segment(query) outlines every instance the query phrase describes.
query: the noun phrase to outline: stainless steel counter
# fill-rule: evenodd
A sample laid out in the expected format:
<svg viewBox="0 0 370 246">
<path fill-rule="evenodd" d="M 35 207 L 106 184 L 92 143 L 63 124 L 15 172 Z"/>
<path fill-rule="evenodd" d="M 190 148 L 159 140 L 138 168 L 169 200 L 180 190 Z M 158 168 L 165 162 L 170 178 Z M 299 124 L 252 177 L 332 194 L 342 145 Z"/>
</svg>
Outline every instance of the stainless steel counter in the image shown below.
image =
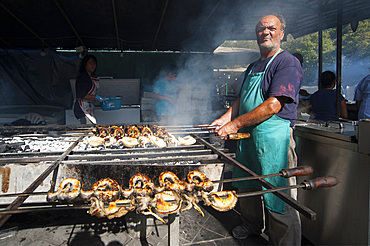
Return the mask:
<svg viewBox="0 0 370 246">
<path fill-rule="evenodd" d="M 310 208 L 317 213 L 317 221 L 311 221 L 302 216 L 302 227 L 303 235 L 316 245 L 330 244 L 337 245 L 343 244 L 350 245 L 369 245 L 370 241 L 370 207 L 369 197 L 370 189 L 369 185 L 370 169 L 370 121 L 361 121 L 358 125 L 347 122 L 342 124 L 343 126 L 337 127 L 333 125 L 328 126 L 306 122 L 298 122 L 294 132 L 297 145 L 296 149 L 298 157 L 298 165 L 309 165 L 313 167 L 315 171 L 311 176 L 307 177 L 299 178 L 300 183 L 305 179 L 309 179 L 321 176 L 336 176 L 340 182 L 337 186 L 310 191 L 298 190 L 298 201 Z"/>
</svg>

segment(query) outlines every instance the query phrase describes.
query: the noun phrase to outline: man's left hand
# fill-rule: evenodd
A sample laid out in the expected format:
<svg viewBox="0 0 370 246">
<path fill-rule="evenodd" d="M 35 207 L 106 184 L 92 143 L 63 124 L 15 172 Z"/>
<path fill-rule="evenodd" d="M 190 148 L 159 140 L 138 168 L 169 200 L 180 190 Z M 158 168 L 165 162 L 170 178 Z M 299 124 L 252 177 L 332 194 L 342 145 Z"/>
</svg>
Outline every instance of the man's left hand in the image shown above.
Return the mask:
<svg viewBox="0 0 370 246">
<path fill-rule="evenodd" d="M 219 129 L 218 134 L 220 136 L 222 136 L 222 139 L 227 139 L 228 134 L 233 133 L 237 133 L 239 129 L 237 128 L 235 123 L 232 121 L 230 122 L 229 122 L 223 126 Z"/>
</svg>

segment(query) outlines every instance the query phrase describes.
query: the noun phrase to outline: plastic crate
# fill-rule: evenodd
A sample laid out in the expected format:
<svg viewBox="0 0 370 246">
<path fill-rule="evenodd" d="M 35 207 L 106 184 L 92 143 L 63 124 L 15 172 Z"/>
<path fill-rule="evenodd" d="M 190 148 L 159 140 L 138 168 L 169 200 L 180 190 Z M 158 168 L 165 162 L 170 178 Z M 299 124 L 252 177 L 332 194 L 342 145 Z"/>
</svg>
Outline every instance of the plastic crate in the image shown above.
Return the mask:
<svg viewBox="0 0 370 246">
<path fill-rule="evenodd" d="M 122 97 L 107 97 L 104 99 L 106 99 L 102 104 L 101 106 L 104 111 L 117 110 L 121 108 L 122 101 Z"/>
</svg>

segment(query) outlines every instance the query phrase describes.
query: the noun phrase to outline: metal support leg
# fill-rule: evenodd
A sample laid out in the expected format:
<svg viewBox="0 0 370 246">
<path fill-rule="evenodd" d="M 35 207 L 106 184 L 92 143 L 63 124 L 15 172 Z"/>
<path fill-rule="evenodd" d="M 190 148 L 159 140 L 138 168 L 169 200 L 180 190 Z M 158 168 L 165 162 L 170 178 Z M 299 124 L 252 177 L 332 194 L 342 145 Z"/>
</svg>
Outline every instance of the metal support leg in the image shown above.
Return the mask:
<svg viewBox="0 0 370 246">
<path fill-rule="evenodd" d="M 170 214 L 168 217 L 168 223 L 167 221 L 168 227 L 168 245 L 171 246 L 178 246 L 179 244 L 179 235 L 180 231 L 179 226 L 179 215 L 177 214 Z"/>
</svg>

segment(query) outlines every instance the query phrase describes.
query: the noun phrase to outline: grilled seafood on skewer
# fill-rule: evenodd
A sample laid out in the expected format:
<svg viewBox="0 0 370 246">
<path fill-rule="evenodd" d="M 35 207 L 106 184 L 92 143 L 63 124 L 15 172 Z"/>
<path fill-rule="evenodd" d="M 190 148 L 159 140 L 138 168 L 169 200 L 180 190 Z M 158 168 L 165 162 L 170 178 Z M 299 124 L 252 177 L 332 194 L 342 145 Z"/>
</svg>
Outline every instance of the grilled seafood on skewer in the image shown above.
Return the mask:
<svg viewBox="0 0 370 246">
<path fill-rule="evenodd" d="M 129 185 L 130 188 L 150 188 L 152 182 L 150 178 L 144 174 L 138 173 L 137 173 L 130 178 Z"/>
<path fill-rule="evenodd" d="M 156 125 L 153 125 L 152 128 L 153 135 L 158 137 L 160 138 L 164 138 L 168 134 L 164 127 L 160 127 Z"/>
<path fill-rule="evenodd" d="M 141 147 L 145 147 L 146 145 L 150 143 L 158 147 L 163 148 L 169 146 L 176 146 L 180 145 L 179 141 L 172 135 L 167 132 L 164 127 L 159 127 L 155 125 L 151 126 L 145 125 L 140 125 L 118 126 L 114 125 L 109 127 L 95 127 L 93 130 L 94 136 L 92 136 L 87 140 L 90 146 L 95 147 L 99 146 L 104 145 L 104 147 L 117 147 L 122 144 L 126 147 L 132 148 L 140 144 Z"/>
<path fill-rule="evenodd" d="M 134 207 L 132 199 L 127 199 L 123 200 L 116 200 L 112 202 L 110 202 L 108 207 L 104 209 L 106 215 L 108 219 L 111 219 L 121 217 L 125 215 L 129 212 L 134 210 L 136 208 Z"/>
<path fill-rule="evenodd" d="M 185 204 L 185 206 L 180 209 L 181 214 L 182 213 L 191 209 L 192 208 L 196 209 L 202 217 L 204 217 L 204 213 L 203 212 L 199 206 L 198 204 L 199 200 L 195 194 L 193 193 L 187 194 L 183 193 L 181 196 L 183 200 L 183 204 Z"/>
<path fill-rule="evenodd" d="M 165 189 L 174 191 L 180 194 L 185 191 L 185 183 L 180 180 L 174 173 L 169 171 L 164 171 L 166 172 L 162 172 L 159 177 L 159 182 L 162 187 L 165 187 Z"/>
<path fill-rule="evenodd" d="M 189 135 L 188 136 L 182 137 L 179 136 L 178 139 L 178 141 L 181 145 L 188 146 L 192 145 L 196 143 L 196 139 Z"/>
<path fill-rule="evenodd" d="M 92 216 L 95 216 L 99 218 L 105 217 L 104 204 L 104 202 L 102 200 L 95 197 L 91 197 L 90 199 L 91 203 L 90 208 L 87 212 L 88 213 Z"/>
<path fill-rule="evenodd" d="M 218 192 L 214 192 L 209 195 L 209 200 L 211 204 L 210 205 L 215 209 L 222 212 L 228 211 L 234 208 L 236 205 L 238 198 L 237 200 L 237 195 L 235 191 L 220 191 Z"/>
<path fill-rule="evenodd" d="M 94 191 L 94 196 L 101 198 L 103 202 L 107 202 L 112 201 L 117 199 L 121 191 L 120 185 L 114 180 L 109 178 L 104 178 L 106 179 L 102 179 L 97 182 L 92 186 L 92 190 Z"/>
<path fill-rule="evenodd" d="M 54 192 L 55 184 L 52 180 L 50 182 L 51 186 L 50 190 L 48 192 L 47 197 L 47 201 L 49 202 L 53 202 L 57 201 L 57 196 L 59 193 L 59 191 L 58 190 Z"/>
<path fill-rule="evenodd" d="M 130 148 L 134 147 L 139 144 L 139 142 L 137 138 L 129 137 L 123 137 L 116 142 L 121 143 L 126 147 Z"/>
<path fill-rule="evenodd" d="M 140 132 L 138 128 L 134 125 L 132 126 L 128 126 L 126 129 L 126 136 L 129 137 L 134 138 L 138 138 L 140 136 Z"/>
<path fill-rule="evenodd" d="M 109 147 L 117 143 L 117 142 L 116 138 L 115 138 L 111 136 L 107 137 L 105 140 L 105 144 L 104 142 L 105 147 Z"/>
<path fill-rule="evenodd" d="M 146 126 L 142 128 L 141 132 L 141 136 L 146 137 L 148 137 L 153 136 L 153 132 L 152 131 L 148 126 Z"/>
<path fill-rule="evenodd" d="M 104 138 L 97 136 L 91 136 L 88 140 L 89 145 L 93 146 L 91 147 L 96 147 L 102 145 L 104 145 L 105 141 L 105 138 Z"/>
<path fill-rule="evenodd" d="M 169 133 L 164 137 L 164 140 L 167 146 L 176 146 L 180 145 L 180 143 L 176 138 L 175 136 Z"/>
<path fill-rule="evenodd" d="M 129 188 L 133 190 L 133 195 L 149 196 L 153 194 L 153 189 L 154 185 L 151 180 L 150 178 L 143 174 L 139 173 L 130 178 L 129 184 Z"/>
<path fill-rule="evenodd" d="M 156 136 L 150 136 L 149 138 L 152 144 L 160 148 L 164 148 L 168 146 L 167 145 L 165 141 L 161 138 Z"/>
<path fill-rule="evenodd" d="M 120 138 L 124 137 L 125 133 L 123 129 L 121 127 L 117 126 L 111 126 L 109 129 L 110 135 L 116 139 L 117 140 L 122 139 Z"/>
<path fill-rule="evenodd" d="M 149 208 L 140 212 L 145 215 L 151 215 L 155 217 L 155 218 L 159 220 L 164 224 L 166 224 L 166 221 L 158 215 L 152 212 L 151 208 Z"/>
<path fill-rule="evenodd" d="M 63 180 L 62 180 L 57 191 L 53 192 L 55 185 L 53 181 L 51 181 L 51 188 L 48 193 L 47 197 L 47 201 L 51 202 L 54 201 L 58 200 L 60 202 L 69 202 L 73 201 L 80 195 L 81 187 L 81 183 L 78 179 L 72 178 L 67 178 Z"/>
<path fill-rule="evenodd" d="M 109 130 L 107 128 L 103 127 L 96 127 L 93 131 L 93 132 L 95 135 L 95 136 L 103 138 L 105 138 L 109 136 Z"/>
<path fill-rule="evenodd" d="M 102 199 L 95 197 L 91 197 L 90 199 L 91 203 L 90 208 L 87 212 L 88 213 L 92 216 L 95 216 L 100 218 L 105 217 L 109 219 L 115 218 L 117 217 L 121 217 L 125 215 L 129 212 L 134 210 L 135 206 L 132 204 L 132 200 L 130 199 L 120 200 L 116 200 L 112 202 L 109 202 L 108 207 L 105 207 L 105 205 Z"/>
<path fill-rule="evenodd" d="M 85 183 L 81 182 L 81 186 L 80 197 L 83 201 L 88 202 L 86 201 L 90 201 L 90 199 L 93 195 L 94 194 L 94 190 L 89 190 L 85 191 L 84 188 L 84 184 Z"/>
<path fill-rule="evenodd" d="M 194 184 L 196 189 L 203 190 L 207 192 L 209 192 L 213 190 L 213 184 L 206 176 L 206 175 L 199 171 L 195 170 L 190 172 L 189 173 L 187 177 L 188 183 L 190 183 Z"/>
<path fill-rule="evenodd" d="M 142 195 L 144 196 L 137 195 L 139 196 L 135 196 L 133 199 L 134 202 L 132 203 L 135 205 L 136 209 L 136 213 L 140 213 L 145 210 L 149 208 L 150 208 L 150 203 L 152 199 L 153 198 L 147 195 Z"/>
<path fill-rule="evenodd" d="M 151 202 L 151 206 L 155 208 L 158 213 L 165 214 L 172 214 L 177 212 L 181 208 L 182 200 L 180 196 L 177 192 L 173 191 L 163 191 L 163 192 L 155 194 L 154 198 Z"/>
<path fill-rule="evenodd" d="M 140 146 L 145 148 L 147 144 L 151 143 L 151 141 L 149 137 L 143 136 L 139 136 L 138 141 Z"/>
</svg>

